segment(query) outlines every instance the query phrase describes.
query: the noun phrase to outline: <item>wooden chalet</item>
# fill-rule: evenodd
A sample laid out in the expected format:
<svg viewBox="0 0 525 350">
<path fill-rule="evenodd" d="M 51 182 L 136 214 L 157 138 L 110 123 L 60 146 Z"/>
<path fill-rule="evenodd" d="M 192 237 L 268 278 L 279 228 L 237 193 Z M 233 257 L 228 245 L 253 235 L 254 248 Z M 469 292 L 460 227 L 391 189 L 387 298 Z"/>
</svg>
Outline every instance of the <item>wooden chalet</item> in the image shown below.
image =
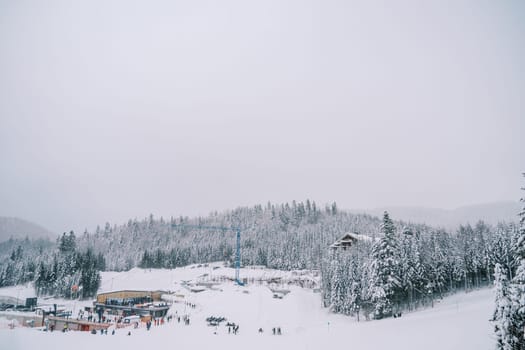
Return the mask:
<svg viewBox="0 0 525 350">
<path fill-rule="evenodd" d="M 372 241 L 373 239 L 369 236 L 359 234 L 355 233 L 347 233 L 330 245 L 330 249 L 335 251 L 336 250 L 346 250 L 350 248 L 356 244 L 360 241 Z"/>
</svg>

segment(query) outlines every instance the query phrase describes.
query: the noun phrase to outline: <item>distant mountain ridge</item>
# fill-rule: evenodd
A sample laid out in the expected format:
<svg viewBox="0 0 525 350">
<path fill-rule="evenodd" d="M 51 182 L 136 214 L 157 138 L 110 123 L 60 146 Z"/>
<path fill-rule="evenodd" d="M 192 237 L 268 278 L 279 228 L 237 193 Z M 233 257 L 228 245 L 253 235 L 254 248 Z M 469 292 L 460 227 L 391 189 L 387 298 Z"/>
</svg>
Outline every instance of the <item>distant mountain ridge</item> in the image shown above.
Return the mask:
<svg viewBox="0 0 525 350">
<path fill-rule="evenodd" d="M 23 239 L 27 237 L 31 239 L 46 238 L 55 238 L 55 234 L 41 226 L 35 223 L 29 221 L 14 217 L 0 217 L 0 242 L 6 241 L 11 238 L 18 239 Z"/>
<path fill-rule="evenodd" d="M 363 209 L 349 210 L 353 213 L 364 213 L 380 217 L 385 210 L 395 219 L 415 223 L 421 223 L 436 227 L 440 227 L 448 229 L 454 229 L 463 224 L 473 224 L 480 220 L 495 226 L 499 222 L 517 222 L 521 207 L 519 202 L 504 201 L 464 206 L 449 210 L 445 209 L 410 206 L 395 206 L 370 209 Z"/>
</svg>

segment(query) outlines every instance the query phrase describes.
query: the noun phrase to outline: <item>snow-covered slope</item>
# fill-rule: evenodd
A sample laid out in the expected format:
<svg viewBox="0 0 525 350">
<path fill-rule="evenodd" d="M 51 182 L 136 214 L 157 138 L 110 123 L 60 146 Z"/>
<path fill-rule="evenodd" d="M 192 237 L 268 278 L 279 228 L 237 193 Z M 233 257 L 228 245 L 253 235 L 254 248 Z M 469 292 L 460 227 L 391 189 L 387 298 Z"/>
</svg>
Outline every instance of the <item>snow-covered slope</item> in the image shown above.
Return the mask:
<svg viewBox="0 0 525 350">
<path fill-rule="evenodd" d="M 225 279 L 233 277 L 235 271 L 218 264 L 212 264 L 207 266 L 182 268 L 171 270 L 148 270 L 136 269 L 120 273 L 111 272 L 103 273 L 102 291 L 125 289 L 160 289 L 173 292 L 172 299 L 181 301 L 174 304 L 170 313 L 178 315 L 188 314 L 191 321 L 189 326 L 173 321 L 146 331 L 144 327 L 132 331 L 131 337 L 126 335 L 128 330 L 118 330 L 114 336 L 92 335 L 84 332 L 50 333 L 22 328 L 12 330 L 0 329 L 0 344 L 7 345 L 4 349 L 83 349 L 104 348 L 139 349 L 150 348 L 231 349 L 375 349 L 431 350 L 454 349 L 492 350 L 494 346 L 489 320 L 492 308 L 492 291 L 488 289 L 455 295 L 437 303 L 434 308 L 406 314 L 401 318 L 357 323 L 354 318 L 331 314 L 321 307 L 320 295 L 309 288 L 304 288 L 288 282 L 300 283 L 317 280 L 314 273 L 286 272 L 264 269 L 241 269 L 241 276 L 253 282 L 244 287 L 237 286 Z M 210 316 L 222 316 L 240 326 L 238 335 L 229 334 L 224 324 L 218 327 L 208 326 L 205 319 Z M 286 282 L 272 285 L 273 289 L 290 290 L 282 299 L 274 298 L 272 292 L 266 283 L 259 284 L 260 279 L 277 281 L 279 277 Z M 205 291 L 197 293 L 191 292 L 189 286 L 193 286 L 202 281 Z M 25 293 L 13 288 L 0 290 L 0 294 Z M 272 335 L 272 327 L 282 327 L 283 336 Z M 79 302 L 69 302 L 70 307 L 80 308 L 84 304 Z M 189 307 L 186 302 L 195 304 L 195 308 Z M 259 327 L 265 330 L 262 334 L 258 332 Z"/>
</svg>

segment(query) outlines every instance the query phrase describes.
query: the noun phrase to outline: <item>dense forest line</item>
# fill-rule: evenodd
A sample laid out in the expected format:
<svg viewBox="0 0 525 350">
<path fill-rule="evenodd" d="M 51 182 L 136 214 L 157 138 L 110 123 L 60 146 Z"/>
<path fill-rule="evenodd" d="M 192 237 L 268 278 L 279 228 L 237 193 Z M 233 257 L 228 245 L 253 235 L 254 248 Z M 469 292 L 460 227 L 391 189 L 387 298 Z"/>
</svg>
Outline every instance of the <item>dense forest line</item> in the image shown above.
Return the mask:
<svg viewBox="0 0 525 350">
<path fill-rule="evenodd" d="M 17 245 L 10 254 L 1 258 L 0 273 L 0 287 L 22 284 L 30 282 L 34 283 L 36 295 L 52 295 L 67 298 L 79 298 L 93 297 L 99 288 L 101 279 L 99 272 L 105 270 L 105 261 L 102 254 L 95 254 L 91 248 L 82 251 L 77 248 L 75 235 L 72 230 L 69 234 L 65 233 L 57 239 L 56 245 L 46 240 L 9 240 L 2 245 L 9 246 Z"/>
</svg>

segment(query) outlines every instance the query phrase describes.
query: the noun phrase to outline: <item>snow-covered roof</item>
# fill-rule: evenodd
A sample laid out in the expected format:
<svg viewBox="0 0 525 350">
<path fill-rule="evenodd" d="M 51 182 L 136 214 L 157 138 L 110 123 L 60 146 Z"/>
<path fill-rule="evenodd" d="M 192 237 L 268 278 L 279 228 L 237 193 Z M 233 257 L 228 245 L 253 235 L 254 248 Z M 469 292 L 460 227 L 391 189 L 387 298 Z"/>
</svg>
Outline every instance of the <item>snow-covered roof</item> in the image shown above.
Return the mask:
<svg viewBox="0 0 525 350">
<path fill-rule="evenodd" d="M 345 233 L 342 237 L 335 241 L 335 242 L 329 247 L 333 249 L 342 248 L 346 248 L 352 246 L 354 242 L 361 240 L 362 241 L 371 241 L 374 239 L 373 238 L 369 236 L 351 232 L 347 233 Z"/>
</svg>

